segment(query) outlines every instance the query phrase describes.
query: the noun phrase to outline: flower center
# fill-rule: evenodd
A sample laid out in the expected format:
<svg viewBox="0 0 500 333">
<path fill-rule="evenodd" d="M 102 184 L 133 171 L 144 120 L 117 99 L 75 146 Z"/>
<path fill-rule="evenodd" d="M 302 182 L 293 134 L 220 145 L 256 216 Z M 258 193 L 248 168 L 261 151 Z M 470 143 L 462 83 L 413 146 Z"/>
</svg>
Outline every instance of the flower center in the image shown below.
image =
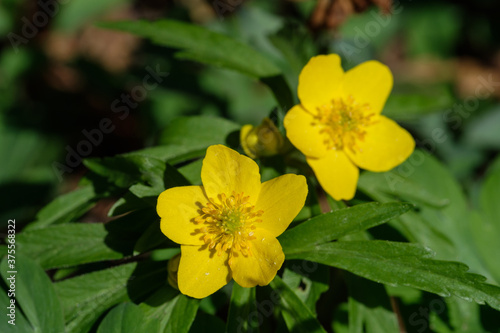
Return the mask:
<svg viewBox="0 0 500 333">
<path fill-rule="evenodd" d="M 202 234 L 201 239 L 208 245 L 209 249 L 216 251 L 219 256 L 224 252 L 229 252 L 229 264 L 231 264 L 232 258 L 240 253 L 247 257 L 252 255 L 249 241 L 255 239 L 254 232 L 256 228 L 255 224 L 263 221 L 259 217 L 263 215 L 263 210 L 255 211 L 255 207 L 249 203 L 249 196 L 246 196 L 242 193 L 236 193 L 233 191 L 232 195 L 228 197 L 224 193 L 218 194 L 218 201 L 210 197 L 208 203 L 201 208 L 199 217 L 194 218 L 193 223 L 202 225 L 199 229 L 196 229 L 196 233 Z"/>
<path fill-rule="evenodd" d="M 324 105 L 317 108 L 318 113 L 314 117 L 316 121 L 311 125 L 320 126 L 320 133 L 324 134 L 325 139 L 324 144 L 330 149 L 340 150 L 346 148 L 350 149 L 354 153 L 356 153 L 356 141 L 359 140 L 363 141 L 366 134 L 365 127 L 377 122 L 373 119 L 375 114 L 370 112 L 370 107 L 367 103 L 363 104 L 358 103 L 351 95 L 346 99 L 339 98 L 332 100 L 330 104 Z"/>
</svg>

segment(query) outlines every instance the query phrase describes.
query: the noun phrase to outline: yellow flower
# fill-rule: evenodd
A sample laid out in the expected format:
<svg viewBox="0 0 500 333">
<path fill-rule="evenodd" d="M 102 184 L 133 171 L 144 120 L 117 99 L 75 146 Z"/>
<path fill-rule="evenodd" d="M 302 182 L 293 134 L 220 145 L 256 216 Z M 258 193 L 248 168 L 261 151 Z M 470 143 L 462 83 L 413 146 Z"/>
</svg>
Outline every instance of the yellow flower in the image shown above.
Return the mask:
<svg viewBox="0 0 500 333">
<path fill-rule="evenodd" d="M 248 124 L 243 126 L 240 132 L 240 142 L 246 154 L 252 158 L 256 158 L 276 155 L 282 152 L 288 148 L 285 139 L 272 121 L 268 118 L 264 118 L 261 124 L 256 127 Z"/>
<path fill-rule="evenodd" d="M 197 298 L 203 298 L 213 293 L 225 285 L 233 278 L 241 287 L 252 287 L 258 285 L 267 285 L 274 277 L 284 261 L 284 254 L 276 237 L 284 232 L 303 206 L 307 195 L 307 185 L 304 176 L 287 174 L 261 184 L 258 165 L 252 160 L 220 144 L 208 148 L 203 164 L 201 174 L 203 186 L 189 186 L 172 188 L 161 193 L 158 199 L 157 211 L 161 219 L 161 230 L 168 238 L 181 245 L 181 258 L 177 274 L 178 288 L 184 294 Z"/>
<path fill-rule="evenodd" d="M 301 104 L 293 107 L 285 116 L 284 123 L 289 140 L 304 154 L 324 190 L 337 200 L 352 199 L 355 193 L 360 168 L 377 172 L 387 171 L 402 163 L 413 151 L 415 143 L 410 134 L 395 122 L 380 114 L 393 85 L 392 75 L 388 67 L 376 61 L 365 62 L 346 72 L 342 69 L 339 55 L 333 54 L 313 57 L 303 69 L 299 78 L 298 94 Z"/>
</svg>

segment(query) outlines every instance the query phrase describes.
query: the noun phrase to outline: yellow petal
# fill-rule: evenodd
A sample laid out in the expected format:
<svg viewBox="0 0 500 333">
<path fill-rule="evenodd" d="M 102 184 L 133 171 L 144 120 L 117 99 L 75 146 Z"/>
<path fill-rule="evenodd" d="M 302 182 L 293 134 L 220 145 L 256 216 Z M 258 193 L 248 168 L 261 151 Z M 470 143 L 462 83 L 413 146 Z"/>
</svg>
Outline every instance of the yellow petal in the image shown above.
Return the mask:
<svg viewBox="0 0 500 333">
<path fill-rule="evenodd" d="M 208 200 L 205 194 L 202 186 L 184 186 L 171 188 L 161 193 L 158 199 L 157 206 L 157 212 L 161 219 L 161 231 L 169 238 L 173 241 L 179 244 L 200 245 L 204 243 L 200 238 L 200 234 L 195 231 L 201 226 L 195 224 L 193 221 L 194 218 L 200 215 L 199 206 L 207 204 Z"/>
<path fill-rule="evenodd" d="M 261 217 L 262 222 L 257 224 L 259 228 L 266 229 L 274 238 L 283 233 L 302 208 L 305 202 L 308 191 L 306 180 L 304 176 L 298 175 L 286 174 L 263 183 L 259 197 L 256 205 L 256 209 L 265 211 Z"/>
<path fill-rule="evenodd" d="M 345 150 L 349 157 L 355 164 L 361 168 L 372 171 L 380 172 L 389 170 L 400 164 L 408 158 L 414 150 L 415 142 L 411 135 L 394 121 L 384 116 L 380 116 L 377 123 L 366 128 L 366 134 L 363 141 L 357 141 L 356 146 L 356 152 Z"/>
<path fill-rule="evenodd" d="M 349 159 L 344 152 L 337 150 L 330 150 L 324 158 L 317 159 L 307 158 L 307 162 L 312 168 L 319 182 L 325 191 L 336 200 L 349 200 L 353 198 L 355 193 L 357 183 L 359 175 L 359 170 Z"/>
<path fill-rule="evenodd" d="M 281 246 L 279 242 L 269 231 L 257 228 L 255 231 L 256 240 L 250 241 L 250 247 L 251 255 L 245 256 L 238 252 L 234 251 L 231 263 L 231 268 L 234 280 L 242 287 L 253 287 L 257 285 L 263 286 L 269 284 L 273 279 L 280 268 L 284 261 L 284 254 Z"/>
<path fill-rule="evenodd" d="M 223 193 L 229 197 L 233 191 L 239 193 L 243 192 L 246 196 L 250 196 L 250 202 L 255 203 L 258 197 L 260 189 L 260 175 L 258 165 L 251 159 L 238 153 L 235 151 L 222 145 L 213 145 L 208 148 L 203 164 L 201 172 L 201 176 L 204 188 L 209 198 L 217 199 L 219 195 Z"/>
<path fill-rule="evenodd" d="M 203 298 L 212 294 L 228 283 L 231 279 L 231 272 L 227 263 L 228 257 L 227 251 L 218 256 L 215 250 L 209 250 L 207 245 L 199 246 L 181 245 L 181 256 L 178 274 L 178 284 L 179 290 L 184 294 L 196 298 Z"/>
<path fill-rule="evenodd" d="M 338 96 L 341 82 L 344 72 L 340 63 L 340 57 L 336 54 L 322 55 L 311 58 L 302 71 L 299 77 L 298 94 L 301 104 L 309 111 L 315 113 L 317 107 L 325 104 L 329 104 L 334 97 Z"/>
<path fill-rule="evenodd" d="M 300 105 L 296 105 L 287 113 L 284 119 L 284 124 L 287 136 L 291 143 L 305 155 L 311 157 L 321 157 L 325 155 L 327 151 L 327 147 L 323 142 L 325 137 L 319 132 L 319 128 L 312 123 L 317 122 L 312 115 L 308 112 Z"/>
<path fill-rule="evenodd" d="M 376 114 L 381 112 L 393 86 L 393 79 L 391 71 L 388 67 L 377 61 L 367 61 L 346 72 L 343 79 L 343 95 L 347 96 L 351 96 L 359 103 L 363 104 L 368 103 L 370 106 L 370 111 Z"/>
</svg>

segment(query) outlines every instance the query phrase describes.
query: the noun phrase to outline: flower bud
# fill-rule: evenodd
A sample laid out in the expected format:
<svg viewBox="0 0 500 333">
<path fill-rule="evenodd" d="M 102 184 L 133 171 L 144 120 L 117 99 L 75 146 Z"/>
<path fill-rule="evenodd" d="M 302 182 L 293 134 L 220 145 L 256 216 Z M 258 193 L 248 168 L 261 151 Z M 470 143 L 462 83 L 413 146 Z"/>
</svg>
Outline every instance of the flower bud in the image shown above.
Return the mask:
<svg viewBox="0 0 500 333">
<path fill-rule="evenodd" d="M 177 275 L 179 267 L 180 260 L 181 254 L 179 253 L 173 257 L 169 260 L 167 265 L 168 277 L 168 282 L 173 288 L 178 290 L 178 282 Z"/>
<path fill-rule="evenodd" d="M 286 146 L 285 138 L 283 137 L 273 122 L 268 118 L 264 118 L 262 122 L 259 126 L 255 127 L 251 125 L 244 125 L 241 130 L 240 135 L 240 141 L 244 151 L 250 157 L 254 159 L 261 157 L 272 156 L 283 152 Z"/>
</svg>

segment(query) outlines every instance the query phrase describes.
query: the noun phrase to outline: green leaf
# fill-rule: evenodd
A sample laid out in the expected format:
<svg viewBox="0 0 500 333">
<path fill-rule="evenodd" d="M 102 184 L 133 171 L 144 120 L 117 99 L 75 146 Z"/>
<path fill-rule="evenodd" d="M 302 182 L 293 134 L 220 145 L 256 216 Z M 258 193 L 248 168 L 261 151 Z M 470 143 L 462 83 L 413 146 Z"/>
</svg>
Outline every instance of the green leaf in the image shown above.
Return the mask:
<svg viewBox="0 0 500 333">
<path fill-rule="evenodd" d="M 188 297 L 180 293 L 174 300 L 175 304 L 174 304 L 171 312 L 170 317 L 167 322 L 164 332 L 167 333 L 179 333 L 188 332 L 196 316 L 198 310 L 199 304 L 199 300 Z"/>
<path fill-rule="evenodd" d="M 433 249 L 436 253 L 438 259 L 447 260 L 457 260 L 465 263 L 475 272 L 492 278 L 492 274 L 484 265 L 473 236 L 475 227 L 471 217 L 471 212 L 467 209 L 469 205 L 464 195 L 461 187 L 448 169 L 427 152 L 420 150 L 416 150 L 404 163 L 390 171 L 383 173 L 366 172 L 361 175 L 358 184 L 358 188 L 372 198 L 380 202 L 392 202 L 398 198 L 404 201 L 411 202 L 417 206 L 418 210 L 409 212 L 389 223 L 400 232 L 410 241 L 418 243 Z M 426 203 L 423 199 L 424 193 L 431 193 L 436 203 Z M 409 193 L 408 188 L 415 188 L 413 196 Z"/>
<path fill-rule="evenodd" d="M 450 3 L 431 2 L 421 6 L 413 8 L 411 12 L 405 12 L 405 21 L 404 28 L 406 29 L 404 38 L 407 40 L 407 49 L 409 57 L 413 57 L 425 55 L 446 58 L 453 54 L 457 42 L 461 35 L 461 26 L 465 20 L 457 18 L 462 16 L 461 8 Z M 441 22 L 439 32 L 427 22 Z"/>
<path fill-rule="evenodd" d="M 192 24 L 170 20 L 159 20 L 154 22 L 142 21 L 104 22 L 99 24 L 100 27 L 124 31 L 149 39 L 153 42 L 160 45 L 181 49 L 183 52 L 178 53 L 178 57 L 197 61 L 203 63 L 232 69 L 257 78 L 275 76 L 280 74 L 279 68 L 252 48 L 229 37 Z"/>
<path fill-rule="evenodd" d="M 137 263 L 131 263 L 104 270 L 95 272 L 69 279 L 63 281 L 55 284 L 55 289 L 61 301 L 67 325 L 67 332 L 86 332 L 105 310 L 118 303 L 128 301 L 127 290 L 127 285 L 137 266 Z"/>
<path fill-rule="evenodd" d="M 454 297 L 449 297 L 451 298 L 446 299 L 446 303 L 449 310 L 450 324 L 454 328 L 454 332 L 474 333 L 477 332 L 485 332 L 486 330 L 482 327 L 481 322 L 480 307 L 478 304 L 465 301 Z"/>
<path fill-rule="evenodd" d="M 151 206 L 151 202 L 148 202 L 148 200 L 144 200 L 131 193 L 130 191 L 127 191 L 122 197 L 115 202 L 108 212 L 108 216 L 112 217 L 120 215 L 136 210 L 145 209 Z"/>
<path fill-rule="evenodd" d="M 349 325 L 352 332 L 366 332 L 361 328 L 364 322 L 367 333 L 390 332 L 398 332 L 399 328 L 397 316 L 392 310 L 389 298 L 383 285 L 372 282 L 351 274 L 346 274 L 346 277 L 349 289 Z"/>
<path fill-rule="evenodd" d="M 159 220 L 158 223 L 152 223 L 145 231 L 138 240 L 134 248 L 134 253 L 135 255 L 149 251 L 163 244 L 175 244 L 171 240 L 166 237 L 161 230 Z"/>
<path fill-rule="evenodd" d="M 224 332 L 226 324 L 218 317 L 214 315 L 208 314 L 203 311 L 198 311 L 195 319 L 189 331 L 191 333 L 205 333 L 209 327 L 211 332 Z"/>
<path fill-rule="evenodd" d="M 151 321 L 145 322 L 145 314 L 141 307 L 132 303 L 122 303 L 114 308 L 105 316 L 96 333 L 124 333 L 147 332 L 159 332 L 158 330 L 159 322 L 155 321 Z"/>
<path fill-rule="evenodd" d="M 28 229 L 18 234 L 17 239 L 19 252 L 35 259 L 36 262 L 46 269 L 79 265 L 85 263 L 122 258 L 133 254 L 133 248 L 138 240 L 149 228 L 153 224 L 158 225 L 159 218 L 154 207 L 132 212 L 105 224 L 99 223 L 74 223 L 51 226 L 41 229 Z M 159 228 L 158 233 L 164 237 Z"/>
<path fill-rule="evenodd" d="M 415 181 L 403 174 L 392 172 L 385 173 L 383 177 L 379 174 L 368 172 L 362 173 L 362 183 L 361 187 L 365 192 L 370 193 L 377 191 L 383 192 L 383 195 L 389 200 L 394 197 L 398 197 L 402 199 L 432 207 L 441 208 L 449 204 L 449 199 L 438 196 L 434 193 L 422 183 Z"/>
<path fill-rule="evenodd" d="M 240 125 L 228 120 L 222 118 L 201 116 L 193 116 L 191 117 L 180 117 L 173 120 L 167 128 L 163 132 L 160 138 L 159 144 L 164 145 L 175 145 L 184 146 L 187 151 L 194 148 L 201 149 L 206 149 L 209 145 L 226 143 L 226 139 L 229 134 L 240 129 Z"/>
<path fill-rule="evenodd" d="M 451 107 L 455 101 L 455 100 L 449 88 L 445 86 L 436 86 L 424 89 L 412 87 L 410 92 L 396 92 L 390 95 L 383 109 L 383 115 L 398 121 L 413 120 L 417 119 L 423 115 L 444 110 Z"/>
<path fill-rule="evenodd" d="M 280 309 L 289 331 L 294 332 L 302 332 L 307 333 L 318 332 L 327 333 L 319 323 L 314 315 L 310 310 L 290 288 L 288 285 L 283 282 L 277 275 L 270 284 L 274 294 L 276 292 L 281 300 Z M 270 296 L 274 299 L 273 294 Z"/>
<path fill-rule="evenodd" d="M 500 253 L 500 244 L 498 240 L 500 239 L 500 208 L 498 204 L 498 199 L 500 196 L 500 170 L 496 170 L 487 177 L 482 186 L 480 194 L 480 211 L 472 217 L 473 228 L 471 228 L 477 247 L 486 266 L 492 274 L 497 284 L 500 284 L 500 268 L 498 264 L 498 258 L 497 254 Z"/>
<path fill-rule="evenodd" d="M 58 30 L 60 30 L 67 34 L 70 33 L 74 33 L 85 24 L 94 19 L 110 11 L 120 7 L 125 6 L 130 3 L 130 0 L 109 0 L 105 1 L 93 0 L 72 0 L 71 2 L 65 3 L 56 3 L 55 6 L 60 7 L 61 11 L 50 15 L 54 17 L 54 27 Z"/>
<path fill-rule="evenodd" d="M 483 275 L 492 280 L 494 273 L 486 266 L 479 250 L 480 244 L 474 234 L 481 233 L 474 216 L 468 208 L 469 204 L 464 196 L 463 189 L 447 168 L 429 153 L 421 150 L 416 150 L 404 163 L 390 171 L 383 173 L 366 172 L 361 175 L 358 184 L 359 189 L 374 199 L 381 202 L 393 202 L 398 196 L 401 200 L 415 203 L 418 209 L 407 213 L 395 220 L 390 222 L 391 226 L 401 232 L 409 241 L 419 243 L 436 251 L 436 258 L 442 260 L 454 260 L 463 262 L 470 267 L 473 272 Z M 445 205 L 427 204 L 421 198 L 425 192 L 432 193 L 438 203 L 448 203 Z M 415 189 L 415 195 L 409 195 L 408 187 Z M 423 190 L 419 192 L 415 188 L 415 184 Z"/>
<path fill-rule="evenodd" d="M 11 302 L 13 298 L 9 298 L 6 291 L 2 289 L 0 292 L 0 307 L 5 310 L 7 316 L 4 319 L 0 321 L 0 331 L 3 333 L 17 333 L 21 332 L 26 333 L 34 333 L 33 327 L 29 323 L 26 318 L 23 314 L 19 309 L 19 304 L 14 303 L 15 309 L 9 309 L 9 307 L 12 307 Z M 11 316 L 10 318 L 11 310 L 16 312 L 11 314 L 15 316 L 15 322 Z M 8 324 L 10 320 L 13 324 Z M 14 301 L 18 303 L 18 299 Z"/>
<path fill-rule="evenodd" d="M 320 265 L 314 262 L 304 261 L 297 262 L 295 261 L 287 261 L 287 267 L 283 274 L 283 281 L 292 288 L 299 298 L 306 304 L 313 314 L 316 314 L 316 304 L 322 294 L 329 289 L 330 274 L 328 266 Z"/>
<path fill-rule="evenodd" d="M 105 310 L 119 303 L 132 300 L 136 301 L 143 298 L 154 290 L 164 285 L 166 274 L 166 262 L 149 262 L 131 263 L 71 278 L 55 284 L 56 291 L 62 303 L 67 325 L 67 332 L 86 332 Z"/>
<path fill-rule="evenodd" d="M 108 234 L 104 224 L 98 223 L 93 224 L 81 223 L 76 224 L 67 224 L 51 226 L 41 229 L 26 230 L 20 233 L 17 237 L 18 249 L 19 253 L 35 259 L 35 261 L 45 269 L 68 266 L 72 266 L 90 262 L 122 258 L 123 254 L 111 248 L 106 242 L 106 238 Z"/>
<path fill-rule="evenodd" d="M 468 267 L 462 263 L 432 260 L 428 258 L 432 255 L 428 251 L 414 244 L 382 241 L 347 241 L 319 245 L 307 251 L 287 254 L 287 259 L 298 259 L 309 260 L 343 269 L 376 282 L 392 285 L 406 286 L 424 290 L 443 296 L 453 295 L 468 300 L 473 300 L 480 304 L 488 303 L 493 308 L 500 310 L 500 287 L 483 283 L 486 279 L 479 275 L 468 273 Z"/>
<path fill-rule="evenodd" d="M 331 325 L 333 332 L 338 333 L 356 333 L 361 332 L 362 326 L 362 322 L 360 321 L 358 326 L 354 327 L 349 327 L 349 316 L 351 313 L 356 311 L 359 312 L 359 309 L 356 307 L 349 308 L 349 303 L 341 303 L 334 311 L 333 317 L 333 321 Z M 361 319 L 358 315 L 357 317 Z"/>
<path fill-rule="evenodd" d="M 307 63 L 311 57 L 317 54 L 316 48 L 308 30 L 304 25 L 297 22 L 289 22 L 287 21 L 283 27 L 276 33 L 268 37 L 271 42 L 283 55 L 286 60 L 288 66 L 290 66 L 294 75 L 298 77 L 302 69 Z"/>
<path fill-rule="evenodd" d="M 163 178 L 165 171 L 165 163 L 161 160 L 146 156 L 124 154 L 113 157 L 85 159 L 84 162 L 85 166 L 98 175 L 103 177 L 115 185 L 122 188 L 127 188 L 139 182 L 151 185 L 153 187 L 161 189 L 164 187 Z"/>
<path fill-rule="evenodd" d="M 320 215 L 309 220 L 287 231 L 278 238 L 285 253 L 294 253 L 303 251 L 312 248 L 316 245 L 334 240 L 349 234 L 358 232 L 384 223 L 406 212 L 411 209 L 412 205 L 403 203 L 389 203 L 385 204 L 373 203 L 367 203 L 343 209 L 340 209 L 330 213 Z"/>
<path fill-rule="evenodd" d="M 464 141 L 468 144 L 481 148 L 490 149 L 498 149 L 500 146 L 500 137 L 498 134 L 498 128 L 500 128 L 500 107 L 498 105 L 488 112 L 480 115 L 480 116 L 467 123 L 464 129 Z"/>
<path fill-rule="evenodd" d="M 22 310 L 26 318 L 34 329 L 34 332 L 65 332 L 63 313 L 60 301 L 57 297 L 52 283 L 44 271 L 35 263 L 31 260 L 21 255 L 16 255 L 14 268 L 9 266 L 7 258 L 5 256 L 0 264 L 1 274 L 5 283 L 10 287 L 11 284 L 8 278 L 15 276 L 15 295 L 16 303 Z M 13 270 L 18 273 L 8 273 Z M 20 312 L 18 307 L 17 312 Z"/>
<path fill-rule="evenodd" d="M 178 168 L 179 173 L 181 173 L 191 184 L 196 185 L 200 185 L 202 184 L 201 177 L 201 171 L 203 159 L 200 159 L 193 162 Z"/>
<path fill-rule="evenodd" d="M 296 103 L 286 80 L 283 76 L 280 75 L 278 76 L 262 78 L 261 82 L 267 85 L 272 91 L 274 96 L 280 107 L 283 114 L 294 106 Z"/>
<path fill-rule="evenodd" d="M 100 22 L 100 27 L 124 31 L 146 38 L 159 45 L 180 49 L 176 54 L 178 58 L 191 60 L 237 71 L 243 74 L 260 79 L 271 88 L 280 106 L 285 109 L 291 108 L 294 104 L 292 94 L 278 67 L 254 49 L 228 36 L 198 26 L 183 22 L 170 20 L 160 20 L 153 22 L 144 21 Z"/>
<path fill-rule="evenodd" d="M 40 211 L 37 215 L 36 220 L 26 226 L 26 230 L 30 229 L 41 228 L 52 224 L 69 222 L 81 216 L 93 206 L 96 195 L 93 186 L 86 186 L 60 196 L 55 199 L 42 209 Z"/>
<path fill-rule="evenodd" d="M 244 288 L 233 282 L 233 286 L 229 310 L 225 332 L 228 333 L 241 331 L 248 332 L 253 332 L 258 326 L 257 318 L 256 298 L 256 288 Z"/>
<path fill-rule="evenodd" d="M 491 226 L 489 230 L 491 231 L 495 230 L 498 235 L 500 231 L 500 206 L 498 203 L 498 199 L 500 196 L 500 170 L 498 170 L 489 175 L 489 177 L 485 180 L 481 190 L 480 199 L 480 208 L 486 220 Z"/>
<path fill-rule="evenodd" d="M 128 156 L 135 156 L 137 155 L 150 157 L 158 159 L 164 162 L 167 162 L 173 165 L 174 164 L 186 161 L 193 158 L 203 156 L 205 152 L 206 148 L 202 149 L 195 147 L 195 149 L 186 151 L 186 147 L 181 145 L 174 144 L 170 145 L 151 147 L 125 154 Z M 207 148 L 209 145 L 207 143 Z"/>
<path fill-rule="evenodd" d="M 138 156 L 157 159 L 172 164 L 183 162 L 198 157 L 204 156 L 207 148 L 211 145 L 218 144 L 227 144 L 228 136 L 240 129 L 240 125 L 222 118 L 199 116 L 193 117 L 184 117 L 176 118 L 164 131 L 160 140 L 163 145 L 145 149 L 121 155 L 125 158 L 129 158 Z"/>
</svg>

